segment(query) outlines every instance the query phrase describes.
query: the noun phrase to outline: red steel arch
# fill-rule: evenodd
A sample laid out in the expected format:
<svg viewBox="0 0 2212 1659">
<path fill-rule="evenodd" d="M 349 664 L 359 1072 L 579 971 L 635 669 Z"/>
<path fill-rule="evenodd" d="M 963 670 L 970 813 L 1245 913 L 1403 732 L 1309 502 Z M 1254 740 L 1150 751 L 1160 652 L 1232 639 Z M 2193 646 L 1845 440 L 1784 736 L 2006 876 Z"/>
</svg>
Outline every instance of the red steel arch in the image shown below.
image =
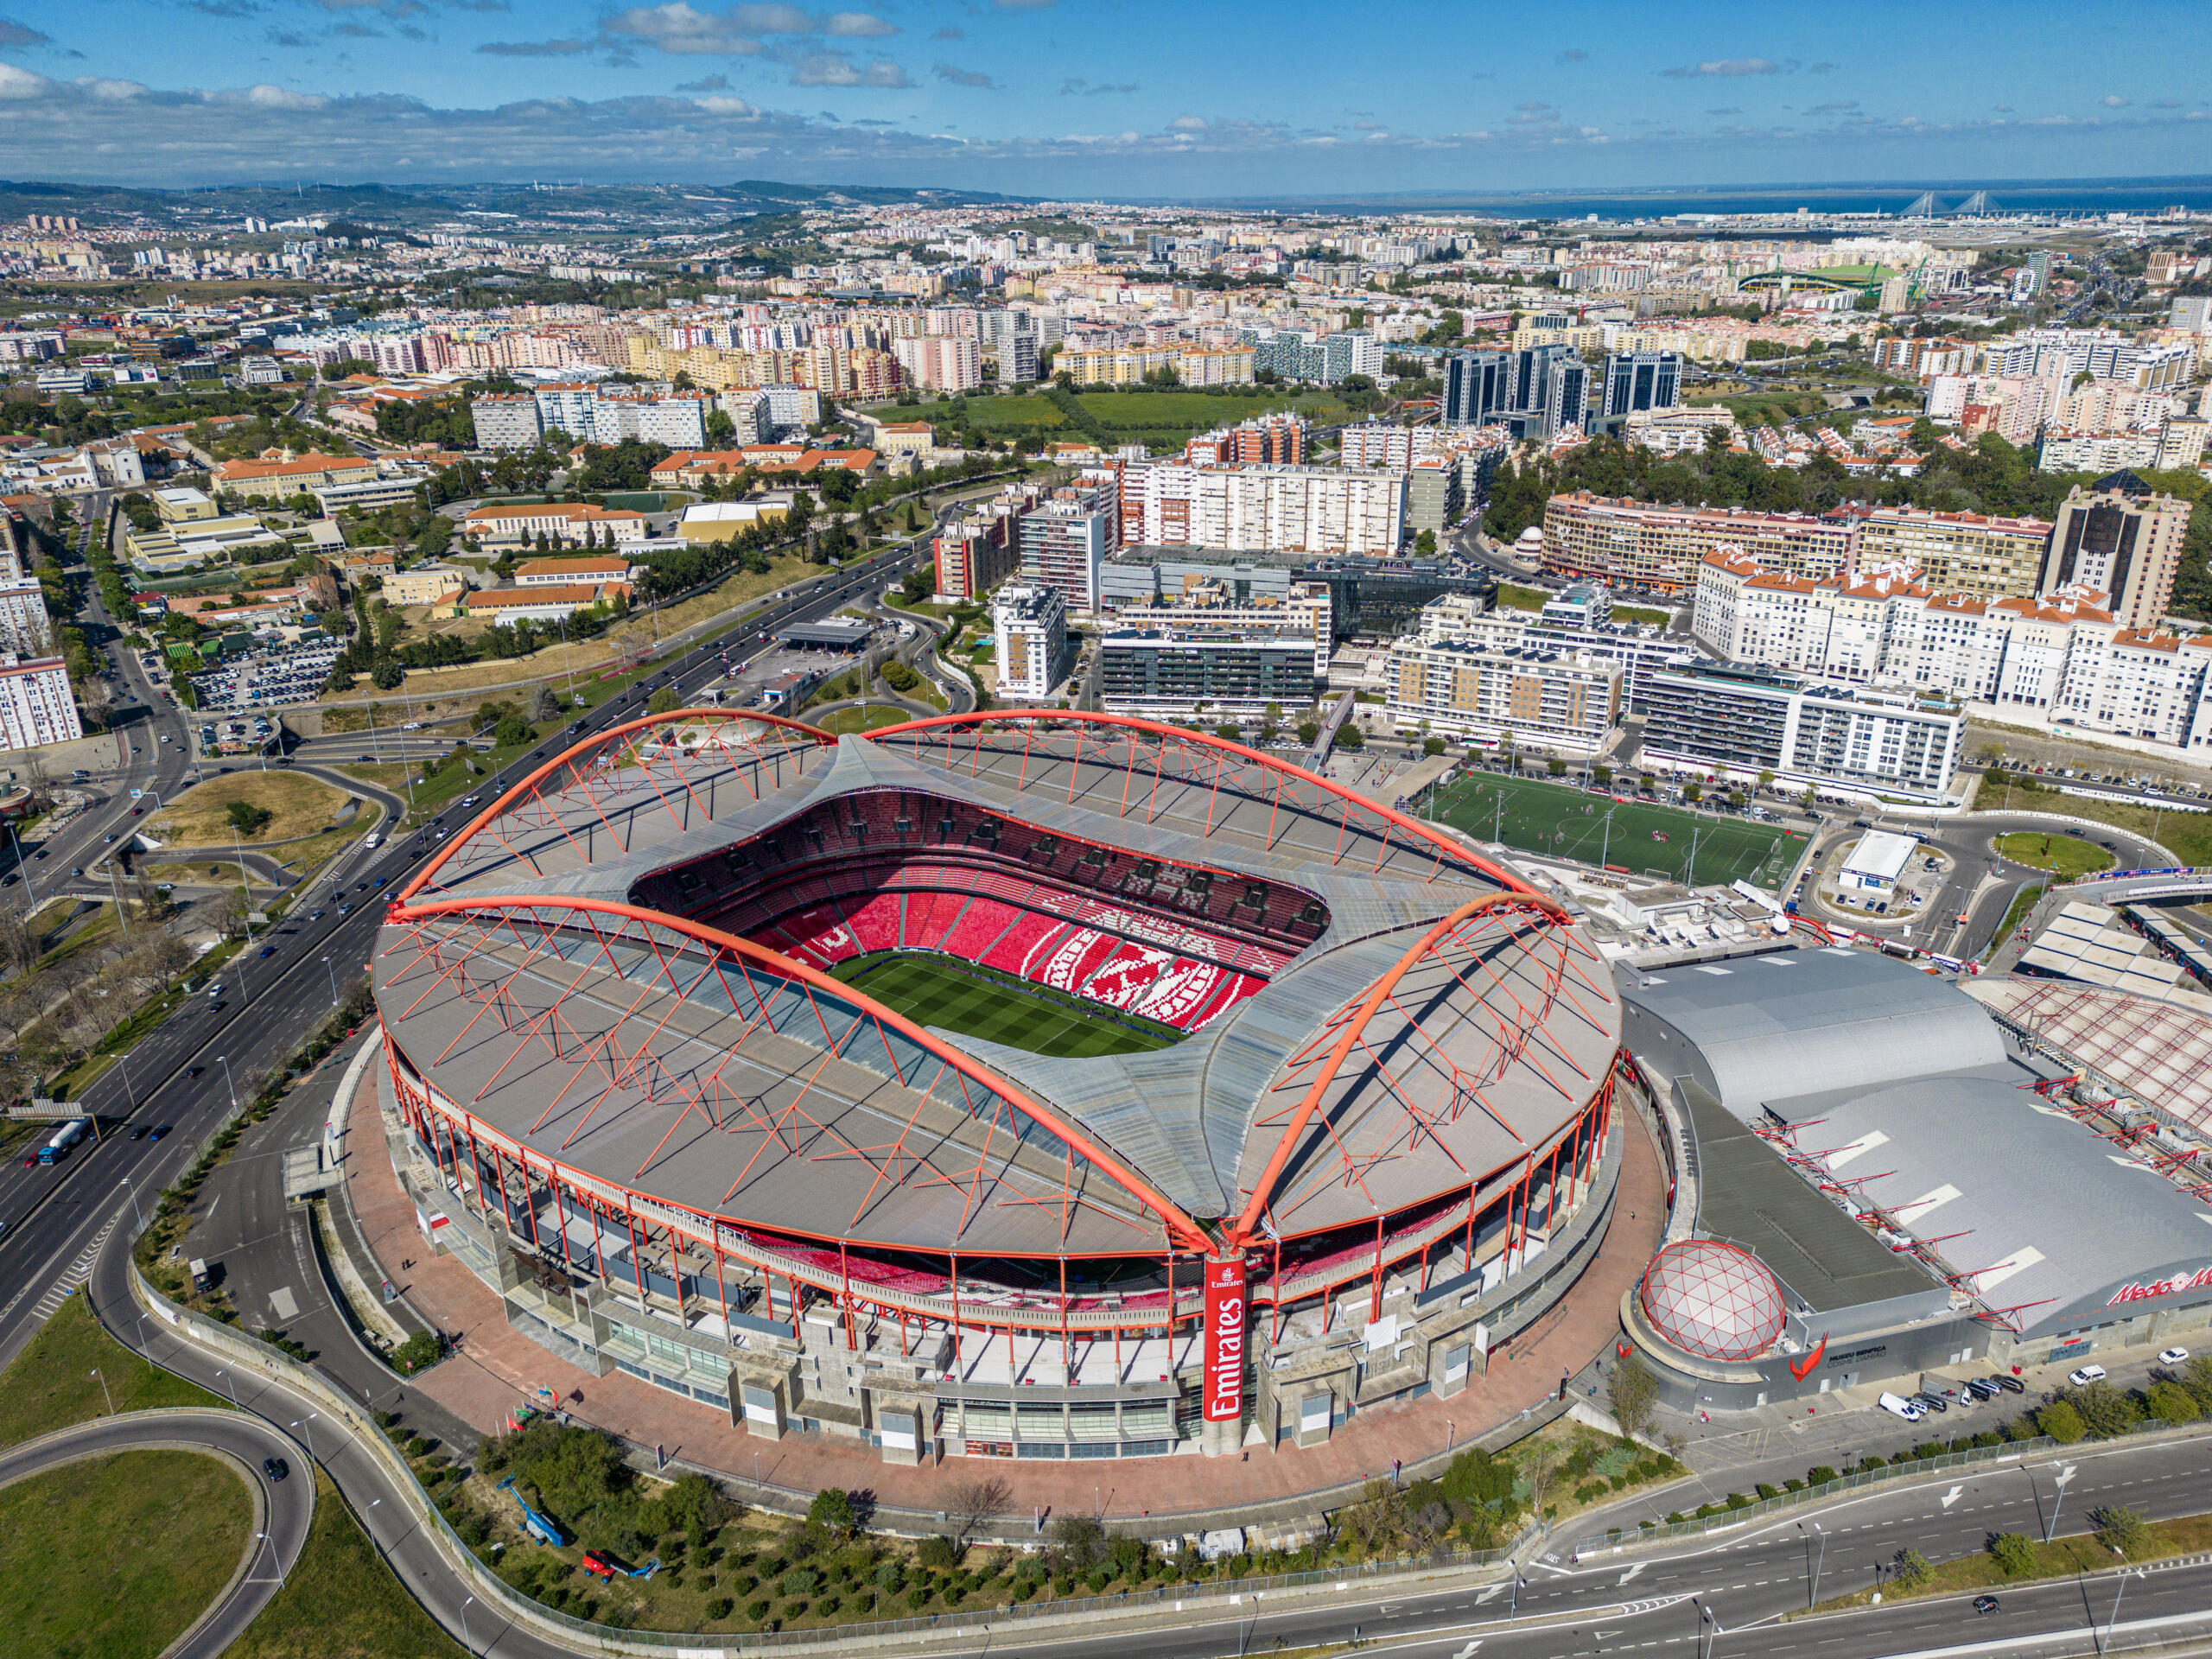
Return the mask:
<svg viewBox="0 0 2212 1659">
<path fill-rule="evenodd" d="M 1067 1119 L 1019 1087 L 932 1036 L 908 1019 L 827 974 L 741 937 L 645 907 L 594 898 L 487 894 L 448 896 L 414 904 L 395 901 L 387 921 L 397 927 L 417 925 L 441 915 L 468 916 L 480 912 L 573 911 L 607 915 L 662 927 L 859 1007 L 870 1017 L 995 1095 L 1056 1135 L 1160 1218 L 1166 1230 L 1184 1248 L 1205 1249 L 1211 1243 L 1204 1229 L 1169 1198 Z"/>
<path fill-rule="evenodd" d="M 802 734 L 814 741 L 813 747 L 835 747 L 838 736 L 807 723 L 757 711 L 704 707 L 646 715 L 582 738 L 515 783 L 459 832 L 395 895 L 396 903 L 406 903 L 429 886 L 441 868 L 480 831 L 524 800 L 535 796 L 542 781 L 577 756 L 606 747 L 655 727 L 677 723 L 715 723 L 747 722 Z"/>
<path fill-rule="evenodd" d="M 1300 1139 L 1351 1055 L 1363 1045 L 1367 1027 L 1386 1004 L 1406 974 L 1449 944 L 1468 922 L 1504 910 L 1540 916 L 1548 926 L 1571 926 L 1571 914 L 1554 899 L 1531 891 L 1485 894 L 1467 901 L 1435 922 L 1336 1022 L 1336 1039 L 1287 1122 L 1265 1167 L 1255 1181 L 1247 1205 L 1226 1230 L 1228 1248 L 1248 1246 L 1257 1237 L 1277 1185 Z M 1604 994 L 1586 978 L 1585 982 L 1594 995 Z"/>
<path fill-rule="evenodd" d="M 997 721 L 1119 728 L 1216 750 L 1301 785 L 1312 785 L 1356 810 L 1373 814 L 1422 842 L 1440 855 L 1481 871 L 1509 892 L 1533 895 L 1537 890 L 1520 877 L 1471 851 L 1423 823 L 1370 799 L 1324 776 L 1304 771 L 1273 756 L 1217 736 L 1143 718 L 1101 712 L 1043 710 L 1001 710 L 937 715 L 876 729 L 865 734 L 871 741 Z"/>
</svg>

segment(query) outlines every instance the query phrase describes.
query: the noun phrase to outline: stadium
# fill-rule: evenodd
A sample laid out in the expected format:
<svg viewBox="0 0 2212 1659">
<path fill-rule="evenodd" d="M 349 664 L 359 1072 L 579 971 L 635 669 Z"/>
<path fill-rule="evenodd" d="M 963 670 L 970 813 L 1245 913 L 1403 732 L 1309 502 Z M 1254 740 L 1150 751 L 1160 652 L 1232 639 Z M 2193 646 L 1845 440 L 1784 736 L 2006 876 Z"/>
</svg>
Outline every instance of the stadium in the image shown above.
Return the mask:
<svg viewBox="0 0 2212 1659">
<path fill-rule="evenodd" d="M 842 738 L 765 714 L 693 709 L 620 724 L 552 756 L 464 828 L 394 899 L 374 958 L 398 1166 L 424 1232 L 498 1291 L 511 1324 L 594 1375 L 625 1371 L 762 1434 L 847 1435 L 907 1464 L 934 1457 L 1115 1458 L 1317 1446 L 1357 1411 L 1481 1388 L 1491 1351 L 1567 1296 L 1605 1235 L 1625 1141 L 1614 1096 L 1623 1011 L 1610 971 L 1562 907 L 1452 836 L 1261 751 L 1136 718 L 1064 714 L 952 715 Z"/>
</svg>

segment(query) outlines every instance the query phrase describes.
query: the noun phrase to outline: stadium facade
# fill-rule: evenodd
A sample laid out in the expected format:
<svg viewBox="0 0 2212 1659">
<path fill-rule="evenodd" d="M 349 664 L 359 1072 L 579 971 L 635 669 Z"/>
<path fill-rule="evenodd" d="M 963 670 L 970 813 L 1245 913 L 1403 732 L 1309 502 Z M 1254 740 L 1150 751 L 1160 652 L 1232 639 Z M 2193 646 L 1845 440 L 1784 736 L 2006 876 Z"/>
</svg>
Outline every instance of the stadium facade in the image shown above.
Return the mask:
<svg viewBox="0 0 2212 1659">
<path fill-rule="evenodd" d="M 1629 1125 L 1616 1104 L 1622 1009 L 1611 972 L 1560 906 L 1447 835 L 1266 753 L 1117 715 L 953 715 L 842 740 L 787 720 L 693 709 L 621 724 L 555 755 L 478 817 L 395 898 L 372 965 L 388 1063 L 390 1147 L 426 1235 L 495 1287 L 514 1326 L 594 1375 L 621 1370 L 772 1437 L 798 1430 L 866 1440 L 893 1462 L 950 1455 L 1063 1459 L 1318 1445 L 1355 1413 L 1422 1395 L 1480 1391 L 1491 1351 L 1567 1295 L 1605 1236 Z M 867 992 L 872 965 L 906 958 L 1128 1034 L 1132 1052 L 1052 1054 L 918 1023 Z"/>
</svg>

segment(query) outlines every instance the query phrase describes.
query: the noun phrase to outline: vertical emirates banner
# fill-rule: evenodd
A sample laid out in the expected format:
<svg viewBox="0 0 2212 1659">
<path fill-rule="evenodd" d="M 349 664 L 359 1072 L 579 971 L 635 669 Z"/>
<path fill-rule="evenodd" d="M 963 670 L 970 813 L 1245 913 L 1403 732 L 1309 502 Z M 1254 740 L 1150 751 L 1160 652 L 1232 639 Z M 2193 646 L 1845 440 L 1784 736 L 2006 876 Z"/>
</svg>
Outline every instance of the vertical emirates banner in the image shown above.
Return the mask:
<svg viewBox="0 0 2212 1659">
<path fill-rule="evenodd" d="M 1231 1421 L 1241 1417 L 1246 1347 L 1247 1306 L 1245 1261 L 1241 1255 L 1230 1259 L 1210 1259 L 1206 1262 L 1205 1287 L 1205 1416 L 1207 1421 Z"/>
</svg>

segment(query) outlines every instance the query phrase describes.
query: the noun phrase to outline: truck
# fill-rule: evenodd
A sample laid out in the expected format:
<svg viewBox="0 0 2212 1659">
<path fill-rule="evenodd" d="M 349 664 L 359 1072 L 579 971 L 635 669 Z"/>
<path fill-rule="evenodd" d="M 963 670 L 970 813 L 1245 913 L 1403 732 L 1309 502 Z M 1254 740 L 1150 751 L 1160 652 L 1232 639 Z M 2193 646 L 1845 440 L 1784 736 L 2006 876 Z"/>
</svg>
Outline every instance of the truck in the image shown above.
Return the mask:
<svg viewBox="0 0 2212 1659">
<path fill-rule="evenodd" d="M 90 1125 L 89 1118 L 78 1118 L 70 1121 L 55 1132 L 37 1155 L 41 1165 L 54 1165 L 82 1140 Z"/>
</svg>

